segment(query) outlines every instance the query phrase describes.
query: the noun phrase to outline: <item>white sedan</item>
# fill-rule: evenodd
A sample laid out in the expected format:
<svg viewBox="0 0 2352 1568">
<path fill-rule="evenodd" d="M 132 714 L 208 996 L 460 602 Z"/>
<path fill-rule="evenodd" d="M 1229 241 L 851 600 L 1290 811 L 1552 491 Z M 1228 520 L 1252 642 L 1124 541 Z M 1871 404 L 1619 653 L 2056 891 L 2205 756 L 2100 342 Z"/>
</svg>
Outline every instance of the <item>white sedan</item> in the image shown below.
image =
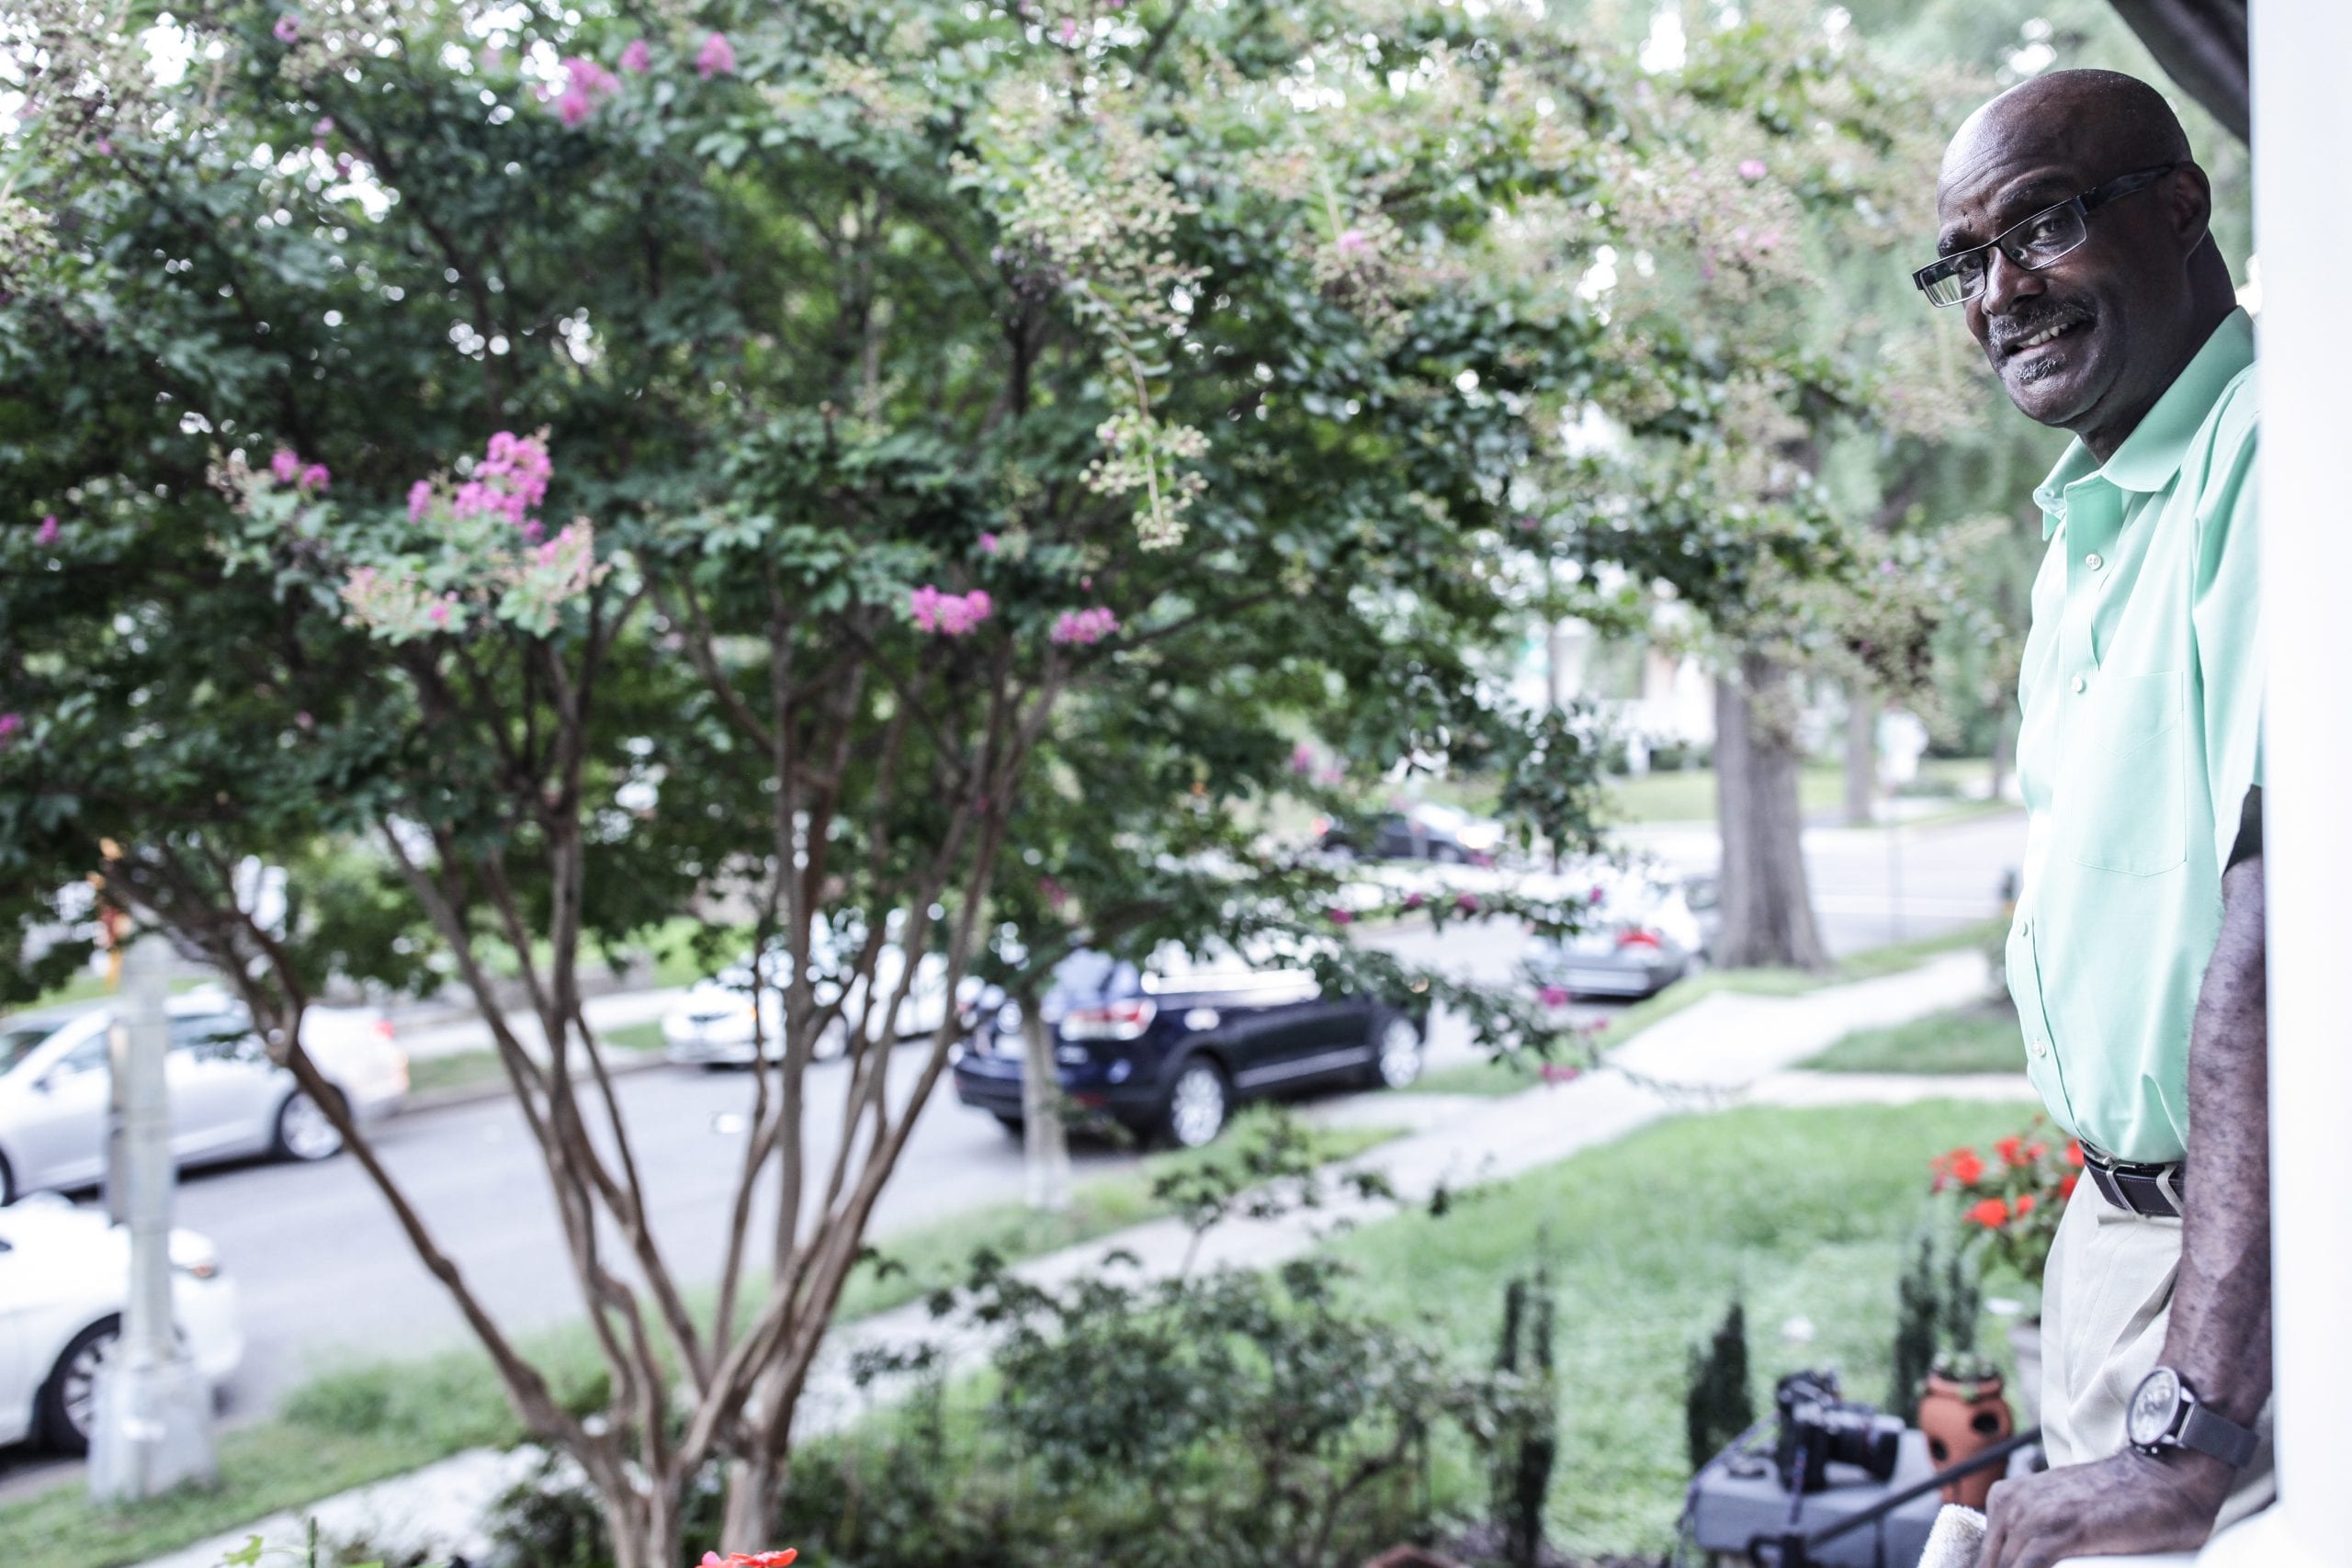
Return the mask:
<svg viewBox="0 0 2352 1568">
<path fill-rule="evenodd" d="M 342 1136 L 287 1069 L 272 1062 L 241 1006 L 217 991 L 172 998 L 166 1068 L 175 1159 L 185 1167 L 266 1154 L 302 1161 L 323 1159 L 340 1151 Z M 0 1203 L 39 1190 L 71 1190 L 96 1185 L 104 1177 L 110 1077 L 107 1040 L 111 1013 L 101 1006 L 74 1013 L 28 1015 L 0 1021 Z M 390 1023 L 372 1012 L 314 1009 L 306 1015 L 303 1041 L 316 1065 L 359 1122 L 372 1122 L 396 1110 L 408 1089 L 408 1058 L 391 1040 Z"/>
<path fill-rule="evenodd" d="M 70 1453 L 86 1451 L 95 1414 L 95 1373 L 119 1337 L 128 1288 L 130 1252 L 129 1233 L 109 1224 L 104 1214 L 45 1195 L 0 1210 L 0 1444 L 36 1440 Z M 238 1367 L 243 1351 L 233 1284 L 222 1274 L 211 1243 L 195 1233 L 175 1229 L 169 1237 L 175 1330 L 216 1396 Z"/>
<path fill-rule="evenodd" d="M 754 1054 L 754 1014 L 751 964 L 748 957 L 716 976 L 697 982 L 661 1021 L 669 1060 L 679 1065 L 750 1065 Z M 842 1001 L 842 1009 L 818 1043 L 813 1055 L 822 1060 L 843 1055 L 849 1033 L 842 1019 L 863 1019 L 869 1039 L 879 1040 L 885 1031 L 884 1006 L 895 994 L 906 969 L 904 953 L 895 942 L 886 943 L 877 953 L 872 980 L 877 1001 L 868 1014 L 864 979 L 852 979 L 848 998 L 842 1001 L 838 976 L 853 959 L 821 936 L 813 942 L 808 963 L 817 1002 L 821 1006 Z M 900 1040 L 930 1037 L 943 1026 L 948 1013 L 945 960 L 937 953 L 929 953 L 917 964 L 914 980 L 899 1009 L 895 1032 Z M 759 987 L 758 1034 L 763 1053 L 772 1062 L 782 1055 L 783 998 L 775 982 L 782 966 L 772 952 L 763 966 L 768 983 Z"/>
</svg>

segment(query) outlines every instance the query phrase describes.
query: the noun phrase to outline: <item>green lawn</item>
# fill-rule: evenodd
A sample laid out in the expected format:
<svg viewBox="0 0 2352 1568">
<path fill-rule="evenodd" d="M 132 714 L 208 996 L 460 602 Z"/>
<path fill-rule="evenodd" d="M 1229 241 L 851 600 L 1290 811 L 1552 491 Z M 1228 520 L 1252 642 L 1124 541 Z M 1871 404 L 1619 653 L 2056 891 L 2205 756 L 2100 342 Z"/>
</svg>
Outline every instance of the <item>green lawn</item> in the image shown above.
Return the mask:
<svg viewBox="0 0 2352 1568">
<path fill-rule="evenodd" d="M 1714 821 L 1717 812 L 1715 776 L 1712 768 L 1696 768 L 1611 781 L 1609 787 L 1613 819 L 1629 824 Z M 1991 768 L 1988 759 L 1923 759 L 1917 779 L 1901 793 L 1917 796 L 1950 797 L 1955 804 L 1954 817 L 1972 814 L 1966 792 L 1983 788 Z M 1837 763 L 1806 764 L 1799 775 L 1800 808 L 1808 815 L 1839 808 L 1845 800 L 1843 768 Z M 2003 808 L 1992 803 L 1983 803 L 1984 810 Z"/>
<path fill-rule="evenodd" d="M 1817 1070 L 1839 1072 L 1939 1074 L 2023 1073 L 2024 1064 L 2020 1029 L 2013 1006 L 2004 998 L 1943 1012 L 1899 1025 L 1859 1031 L 1845 1037 L 1808 1066 Z"/>
<path fill-rule="evenodd" d="M 1942 954 L 1996 942 L 2007 930 L 2006 921 L 1996 918 L 1933 937 L 1865 950 L 1838 962 L 1830 970 L 1817 975 L 1792 969 L 1706 970 L 1621 1011 L 1596 1041 L 1599 1049 L 1609 1049 L 1710 996 L 1724 992 L 1771 996 L 1797 996 L 1828 985 L 1881 977 L 1906 970 Z M 1493 1057 L 1440 1068 L 1426 1075 L 1416 1087 L 1421 1092 L 1498 1096 L 1519 1092 L 1540 1082 L 1540 1064 L 1532 1059 Z"/>
<path fill-rule="evenodd" d="M 2015 1107 L 1930 1101 L 1910 1106 L 1797 1111 L 1748 1109 L 1676 1119 L 1506 1184 L 1460 1198 L 1442 1219 L 1418 1213 L 1361 1229 L 1333 1246 L 1357 1271 L 1356 1288 L 1377 1310 L 1431 1322 L 1460 1357 L 1484 1363 L 1493 1354 L 1505 1280 L 1548 1258 L 1559 1296 L 1558 1362 L 1563 1391 L 1561 1459 L 1549 1502 L 1555 1545 L 1579 1559 L 1613 1552 L 1654 1558 L 1670 1546 L 1688 1472 L 1682 1415 L 1688 1350 L 1712 1330 L 1736 1292 L 1747 1302 L 1756 1400 L 1768 1410 L 1772 1380 L 1803 1365 L 1840 1369 L 1849 1396 L 1877 1402 L 1886 1398 L 1898 1269 L 1907 1239 L 1927 1214 L 1927 1160 L 1938 1151 L 2016 1131 Z M 1439 1472 L 1441 1494 L 1464 1509 L 1480 1506 L 1483 1484 L 1455 1454 Z M 1782 1325 L 1802 1316 L 1816 1337 L 1804 1345 L 1783 1339 Z M 2004 1359 L 1998 1334 L 1986 1331 L 1984 1347 Z"/>
<path fill-rule="evenodd" d="M 93 1508 L 78 1481 L 0 1506 L 0 1541 L 15 1542 L 4 1555 L 8 1568 L 116 1568 L 291 1507 L 478 1446 L 513 1444 L 523 1437 L 484 1356 L 469 1347 L 418 1358 L 358 1363 L 321 1373 L 292 1393 L 278 1416 L 224 1429 L 218 1445 L 224 1486 L 214 1492 L 189 1492 L 108 1515 Z M 1205 1150 L 1158 1153 L 1116 1172 L 1077 1183 L 1070 1210 L 1059 1215 L 1039 1215 L 1018 1204 L 991 1204 L 893 1234 L 875 1244 L 894 1269 L 860 1268 L 846 1285 L 838 1315 L 842 1322 L 885 1310 L 960 1280 L 972 1253 L 984 1247 L 1016 1260 L 1087 1240 L 1166 1213 L 1150 1193 L 1155 1180 L 1174 1169 L 1234 1156 L 1259 1120 L 1246 1113 L 1219 1143 Z M 560 1392 L 572 1394 L 596 1386 L 601 1363 L 584 1325 L 530 1337 L 526 1348 Z M 1314 1150 L 1324 1160 L 1342 1159 L 1396 1136 L 1393 1128 L 1311 1129 Z M 710 1292 L 695 1292 L 698 1311 L 708 1313 Z"/>
</svg>

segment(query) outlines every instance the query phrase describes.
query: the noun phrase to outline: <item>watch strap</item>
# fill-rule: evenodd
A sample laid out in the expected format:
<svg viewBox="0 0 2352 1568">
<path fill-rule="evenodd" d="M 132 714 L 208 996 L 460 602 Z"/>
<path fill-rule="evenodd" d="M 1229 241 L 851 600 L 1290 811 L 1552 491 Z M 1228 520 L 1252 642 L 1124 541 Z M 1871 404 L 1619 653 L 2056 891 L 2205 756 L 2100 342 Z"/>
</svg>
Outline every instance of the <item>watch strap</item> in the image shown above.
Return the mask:
<svg viewBox="0 0 2352 1568">
<path fill-rule="evenodd" d="M 2244 1468 L 2255 1456 L 2259 1441 L 2256 1431 L 2214 1413 L 2200 1403 L 2188 1402 L 2186 1415 L 2177 1430 L 2180 1445 L 2218 1459 L 2234 1468 Z"/>
</svg>

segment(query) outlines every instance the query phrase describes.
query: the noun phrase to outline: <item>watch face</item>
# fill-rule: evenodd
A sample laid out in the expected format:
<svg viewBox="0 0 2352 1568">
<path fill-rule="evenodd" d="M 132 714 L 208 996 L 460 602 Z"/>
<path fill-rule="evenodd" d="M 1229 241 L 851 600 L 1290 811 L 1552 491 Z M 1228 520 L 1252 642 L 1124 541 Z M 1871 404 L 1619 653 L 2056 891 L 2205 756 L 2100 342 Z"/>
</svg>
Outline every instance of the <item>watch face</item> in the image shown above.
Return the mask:
<svg viewBox="0 0 2352 1568">
<path fill-rule="evenodd" d="M 2168 1368 L 2158 1367 L 2144 1379 L 2134 1394 L 2127 1420 L 2127 1435 L 2131 1442 L 2143 1448 L 2154 1447 L 2168 1437 L 2179 1402 L 2179 1378 Z"/>
</svg>

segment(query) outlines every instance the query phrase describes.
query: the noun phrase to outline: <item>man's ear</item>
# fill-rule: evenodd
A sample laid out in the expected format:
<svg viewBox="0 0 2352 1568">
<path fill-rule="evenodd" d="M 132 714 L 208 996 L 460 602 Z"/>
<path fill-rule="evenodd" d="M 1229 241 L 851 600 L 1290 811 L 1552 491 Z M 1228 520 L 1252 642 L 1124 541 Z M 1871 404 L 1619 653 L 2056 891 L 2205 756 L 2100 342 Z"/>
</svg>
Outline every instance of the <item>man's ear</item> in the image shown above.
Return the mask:
<svg viewBox="0 0 2352 1568">
<path fill-rule="evenodd" d="M 2202 167 L 2191 161 L 2183 164 L 2160 186 L 2166 220 L 2181 242 L 2185 252 L 2194 252 L 2208 237 L 2212 207 L 2210 181 Z"/>
</svg>

